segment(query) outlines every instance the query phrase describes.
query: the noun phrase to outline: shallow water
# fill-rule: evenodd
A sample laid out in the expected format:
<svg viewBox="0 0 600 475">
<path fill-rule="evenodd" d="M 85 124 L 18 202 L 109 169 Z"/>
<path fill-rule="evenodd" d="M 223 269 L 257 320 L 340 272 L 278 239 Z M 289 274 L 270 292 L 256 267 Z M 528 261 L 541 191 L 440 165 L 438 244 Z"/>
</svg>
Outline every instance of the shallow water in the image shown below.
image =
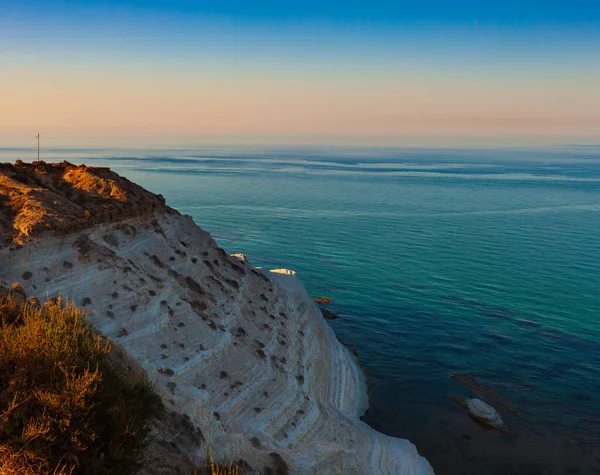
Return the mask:
<svg viewBox="0 0 600 475">
<path fill-rule="evenodd" d="M 438 474 L 493 474 L 600 473 L 600 146 L 541 149 L 497 149 L 239 148 L 227 147 L 186 150 L 53 150 L 45 158 L 109 166 L 152 191 L 163 194 L 170 205 L 191 216 L 230 252 L 245 252 L 256 266 L 295 268 L 311 294 L 332 297 L 330 309 L 341 317 L 330 322 L 340 338 L 356 348 L 371 380 L 371 407 L 364 420 L 387 434 L 410 439 L 431 462 Z M 449 394 L 470 394 L 447 377 L 453 372 L 468 372 L 512 401 L 521 415 L 517 420 L 504 415 L 511 429 L 506 435 L 479 426 L 450 401 Z M 31 151 L 0 148 L 0 160 L 27 158 Z"/>
</svg>

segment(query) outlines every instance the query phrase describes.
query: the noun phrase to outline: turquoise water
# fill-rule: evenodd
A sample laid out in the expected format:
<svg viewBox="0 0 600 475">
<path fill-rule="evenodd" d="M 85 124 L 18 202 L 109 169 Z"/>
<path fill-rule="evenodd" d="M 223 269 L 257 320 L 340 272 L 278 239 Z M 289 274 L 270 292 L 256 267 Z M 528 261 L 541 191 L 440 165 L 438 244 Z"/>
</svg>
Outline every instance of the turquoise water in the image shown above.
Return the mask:
<svg viewBox="0 0 600 475">
<path fill-rule="evenodd" d="M 52 150 L 46 158 L 107 165 L 152 191 L 163 194 L 171 206 L 190 215 L 229 252 L 245 252 L 256 266 L 295 268 L 311 294 L 334 299 L 329 308 L 341 317 L 330 322 L 340 338 L 357 349 L 371 382 L 371 407 L 364 420 L 387 434 L 409 438 L 432 463 L 438 474 L 600 473 L 600 193 L 600 146 L 574 146 L 545 149 L 492 149 L 242 148 L 199 148 L 191 150 Z M 469 393 L 448 378 L 452 372 L 468 372 L 512 401 L 521 415 L 518 419 L 505 418 L 512 430 L 506 435 L 481 428 L 450 401 L 448 395 Z M 0 159 L 28 158 L 30 151 L 0 148 Z"/>
</svg>

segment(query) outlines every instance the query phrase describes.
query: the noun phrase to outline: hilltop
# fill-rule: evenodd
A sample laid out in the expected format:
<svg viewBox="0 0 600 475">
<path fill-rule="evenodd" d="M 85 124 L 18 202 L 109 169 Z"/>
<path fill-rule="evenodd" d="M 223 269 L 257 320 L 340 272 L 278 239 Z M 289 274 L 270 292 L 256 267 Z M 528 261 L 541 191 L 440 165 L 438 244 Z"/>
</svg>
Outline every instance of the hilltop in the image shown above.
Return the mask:
<svg viewBox="0 0 600 475">
<path fill-rule="evenodd" d="M 25 243 L 32 237 L 47 232 L 67 234 L 95 225 L 158 212 L 163 213 L 177 213 L 172 209 L 167 207 L 163 197 L 149 192 L 107 168 L 81 165 L 77 166 L 67 162 L 55 163 L 38 161 L 30 163 L 18 162 L 14 164 L 0 162 L 0 243 L 14 242 Z"/>
</svg>

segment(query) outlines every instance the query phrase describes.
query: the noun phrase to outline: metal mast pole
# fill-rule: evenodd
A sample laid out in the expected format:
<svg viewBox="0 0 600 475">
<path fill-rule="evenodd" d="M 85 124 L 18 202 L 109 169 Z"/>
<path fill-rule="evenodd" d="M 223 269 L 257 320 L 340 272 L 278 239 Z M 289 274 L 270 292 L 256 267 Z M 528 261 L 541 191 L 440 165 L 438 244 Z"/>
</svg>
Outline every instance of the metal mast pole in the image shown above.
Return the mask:
<svg viewBox="0 0 600 475">
<path fill-rule="evenodd" d="M 40 159 L 40 134 L 38 133 L 37 137 L 36 135 L 37 141 L 37 156 L 38 162 Z"/>
</svg>

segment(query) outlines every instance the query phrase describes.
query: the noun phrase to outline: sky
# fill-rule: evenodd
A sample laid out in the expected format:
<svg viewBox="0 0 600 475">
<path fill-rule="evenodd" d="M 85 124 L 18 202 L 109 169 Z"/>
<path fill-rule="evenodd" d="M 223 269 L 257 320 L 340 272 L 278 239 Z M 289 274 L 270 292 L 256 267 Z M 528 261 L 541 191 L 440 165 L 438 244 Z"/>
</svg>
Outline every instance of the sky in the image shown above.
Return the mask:
<svg viewBox="0 0 600 475">
<path fill-rule="evenodd" d="M 495 2 L 477 0 L 365 1 L 308 0 L 304 1 L 80 0 L 0 0 L 0 145 L 27 145 L 37 133 L 55 145 L 186 144 L 209 142 L 255 143 L 402 144 L 492 140 L 500 144 L 531 140 L 565 143 L 600 143 L 600 2 L 580 0 L 506 0 Z"/>
</svg>

